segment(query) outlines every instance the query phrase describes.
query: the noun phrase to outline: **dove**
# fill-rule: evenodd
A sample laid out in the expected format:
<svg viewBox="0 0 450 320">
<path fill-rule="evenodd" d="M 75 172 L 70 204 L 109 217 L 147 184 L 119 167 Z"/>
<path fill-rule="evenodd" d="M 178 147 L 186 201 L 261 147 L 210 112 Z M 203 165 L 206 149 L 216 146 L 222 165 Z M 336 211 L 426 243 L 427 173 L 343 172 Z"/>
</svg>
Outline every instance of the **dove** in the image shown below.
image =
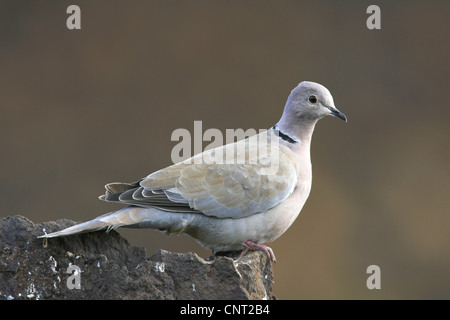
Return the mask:
<svg viewBox="0 0 450 320">
<path fill-rule="evenodd" d="M 106 192 L 98 198 L 108 202 L 117 202 L 127 206 L 117 211 L 110 212 L 86 222 L 75 225 L 60 231 L 42 235 L 40 238 L 50 238 L 100 230 L 109 231 L 120 227 L 156 229 L 169 234 L 185 234 L 195 239 L 203 246 L 211 250 L 213 254 L 228 252 L 241 252 L 234 258 L 239 259 L 249 250 L 263 251 L 269 260 L 276 262 L 273 250 L 265 244 L 272 242 L 281 236 L 297 218 L 311 191 L 312 171 L 310 152 L 311 140 L 315 126 L 319 119 L 331 115 L 347 122 L 347 117 L 336 108 L 332 95 L 326 87 L 315 82 L 303 81 L 296 86 L 289 95 L 280 120 L 272 127 L 266 131 L 239 141 L 209 150 L 150 174 L 136 182 L 130 183 L 113 182 L 105 186 Z M 240 154 L 246 161 L 236 161 Z M 242 152 L 231 152 L 237 149 Z"/>
</svg>

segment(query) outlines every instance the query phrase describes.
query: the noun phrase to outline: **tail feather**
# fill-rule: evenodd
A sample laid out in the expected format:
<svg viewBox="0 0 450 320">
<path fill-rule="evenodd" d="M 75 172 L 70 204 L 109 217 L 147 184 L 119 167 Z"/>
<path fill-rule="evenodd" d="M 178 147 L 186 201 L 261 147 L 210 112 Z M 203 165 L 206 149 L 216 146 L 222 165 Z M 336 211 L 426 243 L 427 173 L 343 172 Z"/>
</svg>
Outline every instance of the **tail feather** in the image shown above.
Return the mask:
<svg viewBox="0 0 450 320">
<path fill-rule="evenodd" d="M 108 232 L 115 229 L 119 227 L 125 226 L 132 225 L 136 224 L 136 217 L 132 216 L 133 210 L 129 207 L 120 210 L 107 213 L 96 218 L 92 220 L 75 225 L 59 231 L 42 235 L 37 238 L 52 238 L 61 236 L 65 236 L 82 233 L 102 230 L 106 230 Z"/>
<path fill-rule="evenodd" d="M 105 185 L 105 190 L 106 188 L 105 194 L 99 196 L 99 199 L 102 200 L 106 201 L 106 198 L 111 195 L 117 194 L 119 195 L 124 192 L 128 190 L 137 188 L 141 185 L 139 185 L 140 181 L 136 181 L 138 182 L 128 183 L 116 182 L 110 183 Z"/>
<path fill-rule="evenodd" d="M 111 226 L 109 224 L 101 221 L 96 221 L 96 219 L 89 221 L 75 225 L 59 231 L 48 234 L 45 234 L 37 238 L 51 238 L 76 234 L 96 231 L 104 229 L 109 229 L 107 228 Z"/>
<path fill-rule="evenodd" d="M 51 238 L 101 230 L 110 231 L 120 227 L 143 228 L 150 228 L 162 230 L 166 230 L 170 232 L 181 232 L 186 225 L 186 220 L 189 216 L 188 214 L 172 213 L 150 208 L 144 208 L 129 206 L 117 211 L 107 213 L 89 221 L 81 223 L 59 231 L 40 236 L 37 238 Z"/>
</svg>

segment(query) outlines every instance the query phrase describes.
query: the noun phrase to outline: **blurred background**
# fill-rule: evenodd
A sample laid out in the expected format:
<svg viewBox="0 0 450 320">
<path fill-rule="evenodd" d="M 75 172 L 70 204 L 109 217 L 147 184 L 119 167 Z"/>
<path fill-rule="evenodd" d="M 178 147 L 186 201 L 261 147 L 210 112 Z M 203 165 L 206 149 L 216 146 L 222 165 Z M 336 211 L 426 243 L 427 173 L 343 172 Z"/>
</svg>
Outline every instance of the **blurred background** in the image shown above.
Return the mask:
<svg viewBox="0 0 450 320">
<path fill-rule="evenodd" d="M 274 294 L 280 299 L 450 299 L 449 133 L 450 1 L 376 1 L 381 9 L 381 30 L 369 30 L 366 26 L 368 1 L 104 1 L 29 1 L 1 0 L 0 10 L 0 217 L 20 214 L 37 223 L 64 218 L 82 221 L 122 207 L 97 200 L 107 182 L 134 181 L 171 163 L 171 132 L 180 127 L 193 132 L 194 120 L 203 120 L 203 129 L 269 128 L 279 120 L 288 94 L 302 80 L 318 81 L 332 92 L 337 107 L 349 117 L 348 123 L 329 117 L 318 123 L 312 142 L 313 185 L 310 197 L 293 226 L 271 245 L 276 254 Z M 206 259 L 211 253 L 186 236 L 166 236 L 156 231 L 118 229 L 132 244 L 145 247 L 149 256 L 160 248 L 178 252 L 194 251 Z M 66 9 L 71 3 L 81 7 L 81 30 L 68 30 Z M 381 268 L 381 290 L 368 290 L 366 268 L 374 264 Z"/>
</svg>

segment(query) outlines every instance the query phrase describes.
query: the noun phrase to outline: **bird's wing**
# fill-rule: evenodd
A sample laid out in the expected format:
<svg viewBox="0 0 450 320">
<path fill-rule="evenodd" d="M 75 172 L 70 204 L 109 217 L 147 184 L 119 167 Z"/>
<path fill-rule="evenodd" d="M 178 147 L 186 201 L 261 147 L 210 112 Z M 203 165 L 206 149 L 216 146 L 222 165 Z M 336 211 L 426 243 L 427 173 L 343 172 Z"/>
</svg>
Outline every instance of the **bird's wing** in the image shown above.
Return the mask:
<svg viewBox="0 0 450 320">
<path fill-rule="evenodd" d="M 291 158 L 284 154 L 276 144 L 271 144 L 268 149 L 262 150 L 265 146 L 250 139 L 246 139 L 235 143 L 204 152 L 189 159 L 151 174 L 137 183 L 126 185 L 107 185 L 111 192 L 102 198 L 108 201 L 117 201 L 147 207 L 156 207 L 163 210 L 179 212 L 200 212 L 206 215 L 221 218 L 240 218 L 268 210 L 285 200 L 293 191 L 297 183 L 297 174 Z M 218 155 L 222 156 L 222 161 L 218 161 Z"/>
</svg>

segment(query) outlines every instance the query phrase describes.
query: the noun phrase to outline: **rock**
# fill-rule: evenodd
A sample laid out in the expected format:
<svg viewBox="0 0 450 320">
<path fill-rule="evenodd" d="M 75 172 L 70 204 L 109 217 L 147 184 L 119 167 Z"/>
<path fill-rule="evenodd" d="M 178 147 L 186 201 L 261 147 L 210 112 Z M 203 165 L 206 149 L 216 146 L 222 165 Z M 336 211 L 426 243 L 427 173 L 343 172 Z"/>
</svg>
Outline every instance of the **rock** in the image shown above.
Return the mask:
<svg viewBox="0 0 450 320">
<path fill-rule="evenodd" d="M 145 249 L 131 246 L 120 234 L 114 231 L 108 233 L 101 231 L 45 240 L 36 237 L 43 234 L 43 228 L 48 233 L 73 225 L 75 222 L 65 219 L 37 224 L 21 216 L 0 218 L 0 299 L 174 299 L 272 299 L 272 267 L 265 255 L 260 252 L 250 252 L 239 261 L 223 256 L 213 256 L 210 261 L 203 259 L 194 253 L 181 254 L 161 250 L 147 259 Z"/>
</svg>

